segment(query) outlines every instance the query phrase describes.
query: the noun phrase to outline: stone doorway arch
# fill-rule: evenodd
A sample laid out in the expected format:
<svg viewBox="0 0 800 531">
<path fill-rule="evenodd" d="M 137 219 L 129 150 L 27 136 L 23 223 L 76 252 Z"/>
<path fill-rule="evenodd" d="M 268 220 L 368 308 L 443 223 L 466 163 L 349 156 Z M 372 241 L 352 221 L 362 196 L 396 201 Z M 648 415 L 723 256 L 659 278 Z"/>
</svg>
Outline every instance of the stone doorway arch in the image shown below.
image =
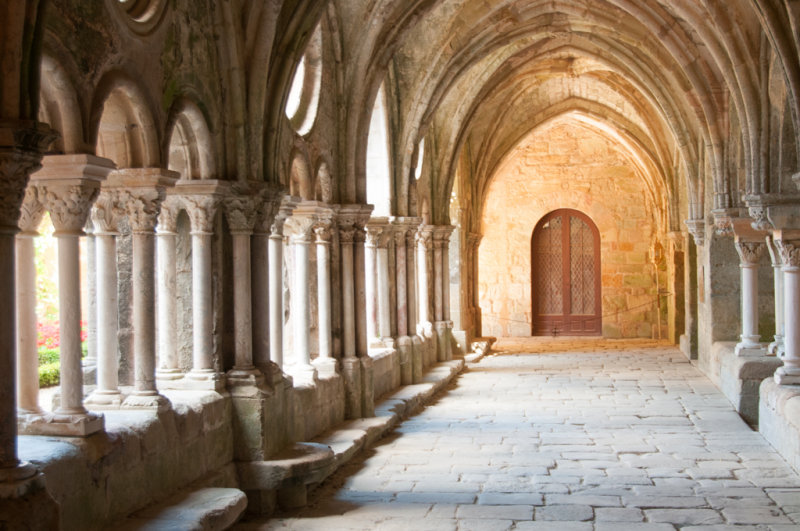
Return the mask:
<svg viewBox="0 0 800 531">
<path fill-rule="evenodd" d="M 531 276 L 532 336 L 561 335 L 600 336 L 602 331 L 601 298 L 600 239 L 598 227 L 585 213 L 570 209 L 558 209 L 547 214 L 538 222 L 531 236 Z"/>
</svg>

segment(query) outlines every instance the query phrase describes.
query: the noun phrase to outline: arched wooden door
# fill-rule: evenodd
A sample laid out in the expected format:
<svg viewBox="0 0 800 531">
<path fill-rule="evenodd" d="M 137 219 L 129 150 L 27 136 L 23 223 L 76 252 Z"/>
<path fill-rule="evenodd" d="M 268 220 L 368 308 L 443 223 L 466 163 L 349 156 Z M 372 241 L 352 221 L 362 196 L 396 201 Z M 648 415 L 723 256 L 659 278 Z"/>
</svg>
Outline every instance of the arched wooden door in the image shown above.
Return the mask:
<svg viewBox="0 0 800 531">
<path fill-rule="evenodd" d="M 533 232 L 531 242 L 532 298 L 532 335 L 601 335 L 601 326 L 600 239 L 598 229 L 589 217 L 579 211 L 568 209 L 559 209 L 548 214 L 537 224 Z"/>
</svg>

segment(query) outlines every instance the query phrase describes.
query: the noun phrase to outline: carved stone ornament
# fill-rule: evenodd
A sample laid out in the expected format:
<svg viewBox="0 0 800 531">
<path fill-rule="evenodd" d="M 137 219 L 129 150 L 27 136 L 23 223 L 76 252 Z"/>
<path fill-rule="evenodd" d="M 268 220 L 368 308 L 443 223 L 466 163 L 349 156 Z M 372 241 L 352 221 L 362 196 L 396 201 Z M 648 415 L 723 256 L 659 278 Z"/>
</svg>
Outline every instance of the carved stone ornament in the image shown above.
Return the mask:
<svg viewBox="0 0 800 531">
<path fill-rule="evenodd" d="M 265 233 L 271 233 L 272 229 L 271 228 L 278 209 L 279 204 L 272 193 L 268 191 L 263 191 L 261 197 L 256 214 L 256 219 L 254 227 L 254 232 Z"/>
<path fill-rule="evenodd" d="M 780 253 L 781 259 L 785 269 L 790 268 L 795 270 L 800 269 L 800 241 L 795 241 L 775 240 L 775 243 Z"/>
<path fill-rule="evenodd" d="M 715 233 L 719 236 L 730 236 L 734 234 L 732 218 L 726 211 L 723 210 L 719 211 L 711 211 L 714 218 L 714 223 Z"/>
<path fill-rule="evenodd" d="M 322 222 L 315 225 L 313 229 L 316 236 L 316 243 L 321 244 L 326 244 L 330 243 L 332 234 L 332 228 L 330 222 Z"/>
<path fill-rule="evenodd" d="M 367 225 L 366 230 L 366 245 L 373 247 L 381 247 L 381 242 L 387 239 L 384 237 L 387 232 L 387 227 L 380 225 Z"/>
<path fill-rule="evenodd" d="M 743 265 L 757 265 L 767 249 L 765 242 L 745 242 L 737 241 L 735 246 Z"/>
<path fill-rule="evenodd" d="M 54 234 L 65 233 L 82 234 L 93 203 L 99 192 L 99 187 L 95 185 L 69 184 L 62 185 L 56 184 L 47 184 L 45 185 L 37 185 L 39 199 L 48 211 L 55 230 Z"/>
<path fill-rule="evenodd" d="M 798 173 L 793 174 L 792 179 L 799 191 L 800 189 L 800 172 L 796 172 Z"/>
<path fill-rule="evenodd" d="M 118 227 L 118 221 L 125 213 L 120 204 L 117 192 L 114 190 L 105 190 L 101 189 L 99 196 L 95 202 L 91 212 L 91 219 L 95 226 L 95 234 L 116 234 Z"/>
<path fill-rule="evenodd" d="M 34 186 L 28 186 L 25 191 L 24 198 L 21 207 L 18 225 L 23 234 L 34 236 L 38 234 L 37 230 L 42 220 L 46 210 L 39 200 L 36 187 Z"/>
<path fill-rule="evenodd" d="M 251 197 L 235 196 L 224 199 L 224 205 L 230 230 L 234 233 L 251 233 L 255 224 L 258 211 L 256 201 Z"/>
<path fill-rule="evenodd" d="M 194 195 L 184 195 L 182 200 L 190 219 L 192 232 L 207 234 L 213 233 L 213 224 L 218 202 L 216 198 L 210 196 Z"/>
<path fill-rule="evenodd" d="M 690 219 L 684 221 L 685 226 L 686 225 L 689 232 L 692 236 L 697 246 L 704 246 L 705 240 L 705 228 L 706 224 L 704 219 Z"/>
<path fill-rule="evenodd" d="M 293 243 L 311 243 L 311 235 L 318 220 L 310 216 L 291 216 L 286 222 L 286 228 L 291 232 L 290 236 Z"/>
<path fill-rule="evenodd" d="M 754 219 L 751 225 L 754 230 L 765 231 L 771 230 L 774 228 L 767 216 L 767 209 L 762 206 L 750 206 L 748 209 L 749 216 Z"/>
<path fill-rule="evenodd" d="M 161 204 L 165 198 L 165 193 L 163 189 L 159 188 L 134 188 L 119 191 L 119 199 L 121 208 L 123 208 L 127 216 L 130 227 L 133 232 L 144 233 L 152 233 L 155 228 Z"/>
<path fill-rule="evenodd" d="M 433 228 L 430 226 L 420 226 L 416 234 L 416 241 L 418 245 L 423 245 L 426 249 L 430 250 L 432 248 L 433 236 Z"/>
<path fill-rule="evenodd" d="M 353 244 L 357 230 L 355 226 L 351 225 L 339 225 L 338 229 L 340 242 L 343 244 Z"/>
<path fill-rule="evenodd" d="M 165 234 L 173 234 L 177 233 L 177 219 L 182 207 L 179 197 L 172 195 L 166 197 L 161 204 L 158 219 L 158 232 Z"/>
<path fill-rule="evenodd" d="M 405 246 L 407 242 L 408 230 L 403 226 L 398 226 L 393 229 L 392 236 L 394 238 L 395 246 L 398 247 Z"/>
</svg>

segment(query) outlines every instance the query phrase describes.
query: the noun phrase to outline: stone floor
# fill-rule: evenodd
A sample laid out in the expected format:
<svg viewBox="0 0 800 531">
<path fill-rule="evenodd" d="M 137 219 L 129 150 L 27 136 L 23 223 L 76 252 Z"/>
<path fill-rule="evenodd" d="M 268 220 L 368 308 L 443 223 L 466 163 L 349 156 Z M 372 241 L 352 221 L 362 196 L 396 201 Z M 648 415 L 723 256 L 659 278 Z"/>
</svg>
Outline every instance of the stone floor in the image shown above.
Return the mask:
<svg viewBox="0 0 800 531">
<path fill-rule="evenodd" d="M 524 339 L 499 341 L 494 353 L 468 369 L 436 402 L 398 427 L 395 434 L 379 443 L 363 458 L 344 467 L 318 489 L 311 507 L 268 520 L 242 522 L 237 529 L 406 530 L 631 530 L 800 530 L 800 479 L 756 432 L 750 430 L 715 386 L 687 361 L 676 348 L 651 342 Z"/>
</svg>

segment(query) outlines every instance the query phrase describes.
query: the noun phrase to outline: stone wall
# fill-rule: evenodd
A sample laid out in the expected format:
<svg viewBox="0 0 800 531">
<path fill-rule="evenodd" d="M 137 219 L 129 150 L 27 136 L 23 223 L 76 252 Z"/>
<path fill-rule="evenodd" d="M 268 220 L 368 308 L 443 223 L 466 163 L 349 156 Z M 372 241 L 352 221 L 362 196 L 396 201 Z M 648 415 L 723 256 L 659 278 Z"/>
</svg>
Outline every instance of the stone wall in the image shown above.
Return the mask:
<svg viewBox="0 0 800 531">
<path fill-rule="evenodd" d="M 571 208 L 587 214 L 599 228 L 601 243 L 603 337 L 657 337 L 655 300 L 657 291 L 654 268 L 650 260 L 650 249 L 657 236 L 656 216 L 645 185 L 619 147 L 598 134 L 574 123 L 558 123 L 530 135 L 513 150 L 499 168 L 490 187 L 484 208 L 482 228 L 483 236 L 479 251 L 479 284 L 484 336 L 526 336 L 531 334 L 531 269 L 530 241 L 535 224 L 546 214 L 559 208 Z M 662 331 L 666 338 L 666 324 Z"/>
</svg>

